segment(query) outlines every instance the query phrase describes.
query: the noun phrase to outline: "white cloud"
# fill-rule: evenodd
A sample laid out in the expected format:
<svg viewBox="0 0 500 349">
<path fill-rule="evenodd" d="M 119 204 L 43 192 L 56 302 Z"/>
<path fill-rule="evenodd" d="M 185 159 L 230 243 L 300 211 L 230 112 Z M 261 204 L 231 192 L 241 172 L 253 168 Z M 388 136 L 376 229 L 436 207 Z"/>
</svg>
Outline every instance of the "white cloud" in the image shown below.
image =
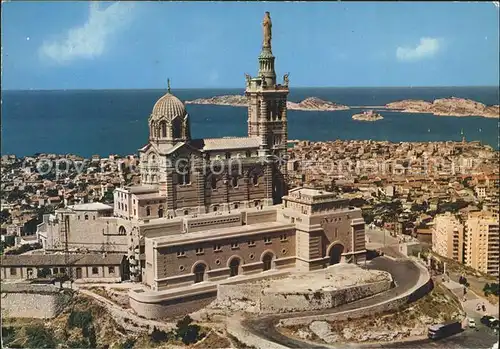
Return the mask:
<svg viewBox="0 0 500 349">
<path fill-rule="evenodd" d="M 91 1 L 89 15 L 87 20 L 83 25 L 70 28 L 67 32 L 63 34 L 59 40 L 45 41 L 40 48 L 39 52 L 42 57 L 50 59 L 60 64 L 67 63 L 76 59 L 91 59 L 102 55 L 106 48 L 109 39 L 113 34 L 127 26 L 131 19 L 131 11 L 134 5 L 134 2 L 116 2 L 109 6 L 103 9 L 100 8 L 100 3 L 96 1 Z"/>
<path fill-rule="evenodd" d="M 424 37 L 420 39 L 420 43 L 414 48 L 406 47 L 398 47 L 396 51 L 396 56 L 398 60 L 405 61 L 414 61 L 434 56 L 438 52 L 440 48 L 440 39 L 435 38 Z"/>
</svg>

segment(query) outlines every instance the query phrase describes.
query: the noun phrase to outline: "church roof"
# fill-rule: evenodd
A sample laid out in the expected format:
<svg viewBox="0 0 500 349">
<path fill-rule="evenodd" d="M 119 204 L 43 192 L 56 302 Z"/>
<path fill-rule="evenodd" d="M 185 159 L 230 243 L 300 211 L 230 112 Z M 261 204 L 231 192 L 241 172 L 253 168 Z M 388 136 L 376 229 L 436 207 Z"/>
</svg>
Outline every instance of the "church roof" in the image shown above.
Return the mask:
<svg viewBox="0 0 500 349">
<path fill-rule="evenodd" d="M 258 148 L 261 140 L 260 137 L 225 137 L 221 138 L 210 138 L 195 140 L 191 141 L 190 144 L 195 147 L 201 150 L 206 151 L 222 150 L 239 149 L 247 149 Z"/>
<path fill-rule="evenodd" d="M 176 117 L 180 116 L 181 117 L 185 116 L 186 114 L 185 106 L 179 99 L 169 92 L 168 92 L 159 99 L 155 104 L 152 111 L 151 117 L 157 119 L 164 117 L 167 121 L 170 121 Z"/>
</svg>

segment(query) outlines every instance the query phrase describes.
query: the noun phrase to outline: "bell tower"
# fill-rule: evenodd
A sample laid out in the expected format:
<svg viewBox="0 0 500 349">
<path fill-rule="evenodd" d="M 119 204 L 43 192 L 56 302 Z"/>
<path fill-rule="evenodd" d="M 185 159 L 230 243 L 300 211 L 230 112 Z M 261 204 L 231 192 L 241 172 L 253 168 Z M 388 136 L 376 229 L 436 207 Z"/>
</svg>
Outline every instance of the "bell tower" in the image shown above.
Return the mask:
<svg viewBox="0 0 500 349">
<path fill-rule="evenodd" d="M 287 111 L 286 104 L 289 91 L 288 86 L 288 73 L 284 77 L 283 84 L 277 84 L 276 80 L 275 65 L 275 57 L 273 56 L 271 43 L 272 35 L 272 24 L 269 12 L 266 12 L 262 23 L 263 33 L 263 40 L 261 52 L 258 58 L 259 62 L 259 69 L 257 77 L 252 77 L 246 74 L 246 89 L 245 94 L 248 99 L 248 137 L 260 137 L 261 141 L 259 151 L 260 156 L 272 155 L 281 156 L 286 153 L 287 135 Z"/>
</svg>

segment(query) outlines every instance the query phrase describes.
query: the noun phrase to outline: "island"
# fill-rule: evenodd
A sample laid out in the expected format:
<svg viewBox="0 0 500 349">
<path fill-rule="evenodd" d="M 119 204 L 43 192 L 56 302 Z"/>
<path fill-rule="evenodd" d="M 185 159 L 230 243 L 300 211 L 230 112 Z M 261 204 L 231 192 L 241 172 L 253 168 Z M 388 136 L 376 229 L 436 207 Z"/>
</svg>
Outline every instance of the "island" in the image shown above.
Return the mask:
<svg viewBox="0 0 500 349">
<path fill-rule="evenodd" d="M 383 116 L 382 115 L 377 113 L 372 110 L 368 110 L 370 111 L 365 111 L 361 113 L 357 114 L 354 114 L 352 117 L 353 120 L 364 121 L 372 121 L 382 120 L 383 118 Z"/>
<path fill-rule="evenodd" d="M 287 103 L 287 107 L 289 110 L 312 111 L 328 111 L 349 110 L 351 107 L 332 102 L 323 100 L 316 97 L 309 97 L 298 103 L 293 102 L 289 101 Z"/>
<path fill-rule="evenodd" d="M 430 113 L 439 116 L 455 116 L 459 117 L 470 116 L 478 116 L 490 118 L 499 118 L 500 112 L 500 105 L 494 105 L 488 106 L 482 103 L 468 99 L 452 97 L 448 98 L 437 99 L 432 102 L 421 100 L 405 100 L 389 103 L 385 106 L 386 108 L 409 113 Z"/>
<path fill-rule="evenodd" d="M 488 106 L 482 103 L 468 99 L 451 97 L 447 98 L 437 99 L 432 102 L 423 100 L 413 100 L 409 99 L 389 103 L 384 106 L 377 107 L 399 112 L 414 113 L 428 113 L 440 116 L 455 116 L 459 117 L 472 116 L 478 116 L 490 118 L 499 118 L 500 112 L 500 105 L 494 105 Z M 330 111 L 349 110 L 351 107 L 333 102 L 323 100 L 317 97 L 309 97 L 299 102 L 286 101 L 288 110 L 309 111 Z M 246 95 L 223 95 L 206 98 L 201 98 L 184 102 L 188 104 L 221 105 L 237 107 L 248 107 L 248 101 Z M 380 114 L 368 115 L 363 113 L 354 115 L 352 119 L 366 121 L 375 121 L 383 118 Z M 359 108 L 374 108 L 373 107 L 356 107 Z"/>
<path fill-rule="evenodd" d="M 287 110 L 312 111 L 331 111 L 346 110 L 351 109 L 347 106 L 328 101 L 323 100 L 316 97 L 309 97 L 299 102 L 287 101 Z M 224 95 L 222 96 L 217 96 L 209 98 L 202 98 L 184 102 L 187 104 L 222 105 L 237 107 L 244 107 L 248 106 L 248 101 L 246 96 L 242 95 Z"/>
<path fill-rule="evenodd" d="M 220 96 L 216 96 L 208 98 L 201 98 L 184 102 L 187 104 L 193 104 L 214 105 L 224 105 L 238 107 L 244 107 L 248 106 L 247 96 L 242 95 L 224 95 Z"/>
</svg>

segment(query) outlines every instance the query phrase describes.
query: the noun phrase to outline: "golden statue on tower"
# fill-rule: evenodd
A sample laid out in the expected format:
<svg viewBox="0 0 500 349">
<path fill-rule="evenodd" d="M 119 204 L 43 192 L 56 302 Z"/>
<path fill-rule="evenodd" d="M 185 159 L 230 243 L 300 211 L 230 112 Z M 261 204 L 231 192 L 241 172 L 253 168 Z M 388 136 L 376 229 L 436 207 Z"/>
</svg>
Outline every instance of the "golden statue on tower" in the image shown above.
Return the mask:
<svg viewBox="0 0 500 349">
<path fill-rule="evenodd" d="M 271 48 L 272 30 L 272 24 L 270 16 L 270 13 L 266 11 L 262 25 L 263 25 L 263 34 L 264 38 L 263 43 L 263 48 Z"/>
</svg>

